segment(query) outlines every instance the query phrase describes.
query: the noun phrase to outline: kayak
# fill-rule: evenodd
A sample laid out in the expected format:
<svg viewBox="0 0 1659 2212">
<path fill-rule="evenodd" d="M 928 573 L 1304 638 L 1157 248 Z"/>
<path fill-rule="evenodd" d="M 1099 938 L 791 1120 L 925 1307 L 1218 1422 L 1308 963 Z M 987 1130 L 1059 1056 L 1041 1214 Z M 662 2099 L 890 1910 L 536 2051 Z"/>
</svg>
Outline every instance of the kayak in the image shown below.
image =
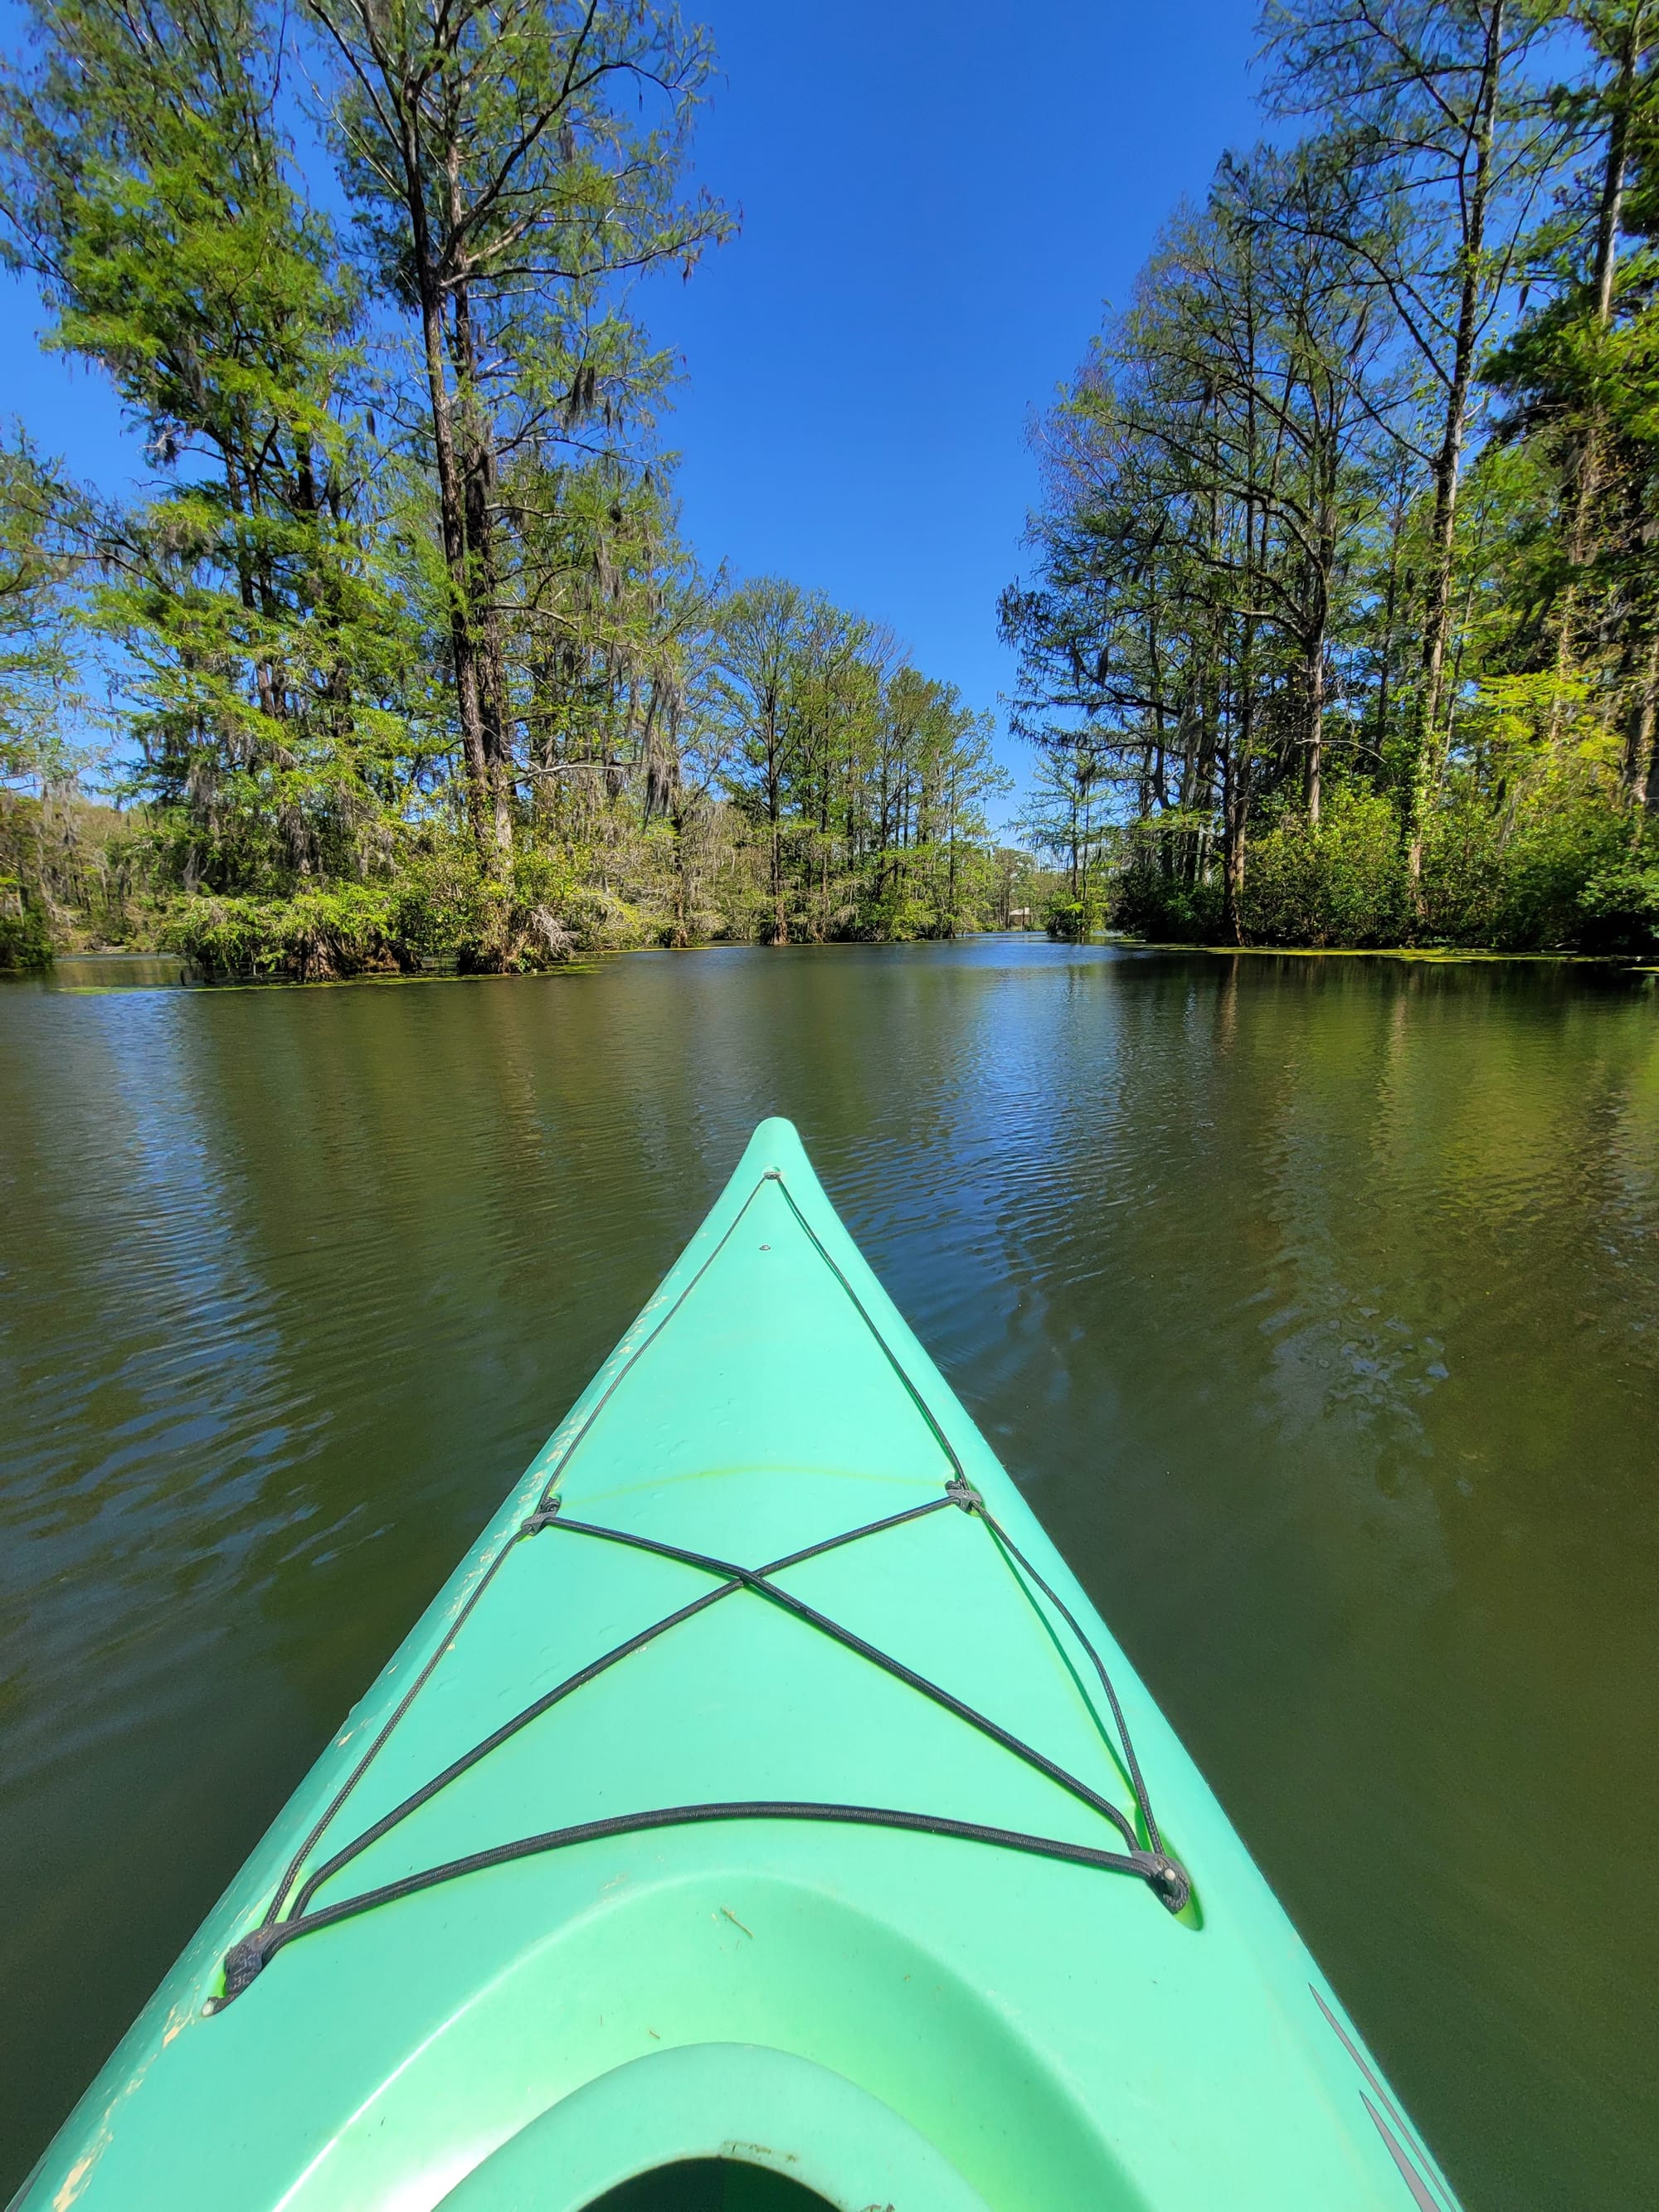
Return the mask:
<svg viewBox="0 0 1659 2212">
<path fill-rule="evenodd" d="M 18 2208 L 229 2212 L 572 2212 L 742 2207 L 1144 2212 L 1456 2212 L 1449 2185 L 1226 1818 L 1073 1575 L 836 1219 L 790 1123 L 763 1121 L 705 1224 L 442 1591 L 341 1729 L 34 2171 Z"/>
</svg>

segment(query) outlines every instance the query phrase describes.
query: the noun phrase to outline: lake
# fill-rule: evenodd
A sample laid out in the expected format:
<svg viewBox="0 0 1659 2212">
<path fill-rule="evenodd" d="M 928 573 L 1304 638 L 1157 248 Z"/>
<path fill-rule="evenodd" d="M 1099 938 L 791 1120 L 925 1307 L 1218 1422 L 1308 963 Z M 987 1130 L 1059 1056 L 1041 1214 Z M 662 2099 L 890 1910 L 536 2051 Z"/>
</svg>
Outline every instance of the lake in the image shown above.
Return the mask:
<svg viewBox="0 0 1659 2212">
<path fill-rule="evenodd" d="M 677 1254 L 764 1113 L 790 1114 L 856 1238 L 1079 1571 L 1382 2057 L 1474 2212 L 1645 2203 L 1659 2168 L 1659 1008 L 1650 980 L 1561 965 L 1186 954 L 992 937 L 948 945 L 636 955 L 548 977 L 314 989 L 179 990 L 174 967 L 108 963 L 0 989 L 0 2198 L 14 2186 L 295 1784 Z"/>
</svg>

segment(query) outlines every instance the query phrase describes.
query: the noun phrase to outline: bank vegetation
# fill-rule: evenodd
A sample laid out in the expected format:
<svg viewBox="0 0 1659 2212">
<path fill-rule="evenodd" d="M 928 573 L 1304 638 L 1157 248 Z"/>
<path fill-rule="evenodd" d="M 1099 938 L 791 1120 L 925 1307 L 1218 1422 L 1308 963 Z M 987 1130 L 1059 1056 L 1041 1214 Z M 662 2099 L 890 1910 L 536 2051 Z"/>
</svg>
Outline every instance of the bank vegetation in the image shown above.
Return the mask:
<svg viewBox="0 0 1659 2212">
<path fill-rule="evenodd" d="M 709 37 L 665 7 L 616 0 L 314 0 L 294 14 L 268 0 L 32 0 L 28 47 L 0 76 L 0 246 L 46 302 L 47 343 L 107 380 L 143 440 L 149 481 L 124 500 L 75 482 L 17 428 L 0 451 L 0 960 L 27 965 L 62 945 L 162 943 L 217 973 L 319 976 L 450 960 L 475 971 L 544 966 L 599 945 L 948 934 L 1006 913 L 1028 858 L 995 851 L 986 809 L 1001 788 L 987 719 L 919 669 L 882 625 L 783 579 L 709 575 L 681 536 L 659 426 L 674 368 L 635 310 L 653 271 L 687 276 L 732 225 L 687 178 L 691 128 L 714 68 Z"/>
<path fill-rule="evenodd" d="M 1075 935 L 1106 919 L 1157 937 L 1310 945 L 1440 943 L 1620 951 L 1659 939 L 1659 12 L 1653 0 L 1272 0 L 1262 22 L 1268 139 L 1224 160 L 1206 200 L 1175 214 L 1125 307 L 1110 318 L 1036 434 L 1045 482 L 1027 575 L 1003 596 L 1001 627 L 1020 657 L 1016 722 L 1037 749 L 1028 835 L 1066 874 L 1050 927 Z"/>
</svg>

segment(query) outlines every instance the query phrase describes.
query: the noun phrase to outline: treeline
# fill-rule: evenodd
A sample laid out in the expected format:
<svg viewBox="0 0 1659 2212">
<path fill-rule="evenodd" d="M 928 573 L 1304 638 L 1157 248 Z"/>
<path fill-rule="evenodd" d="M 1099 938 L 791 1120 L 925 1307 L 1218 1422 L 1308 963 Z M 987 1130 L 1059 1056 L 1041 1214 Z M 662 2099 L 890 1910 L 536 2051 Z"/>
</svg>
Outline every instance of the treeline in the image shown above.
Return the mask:
<svg viewBox="0 0 1659 2212">
<path fill-rule="evenodd" d="M 705 938 L 939 934 L 989 918 L 1009 875 L 988 845 L 982 803 L 996 785 L 984 724 L 873 625 L 771 579 L 735 589 L 702 573 L 677 531 L 671 468 L 656 438 L 672 365 L 630 309 L 629 288 L 655 270 L 686 274 L 731 222 L 686 177 L 690 130 L 714 67 L 708 34 L 637 0 L 308 0 L 293 15 L 268 0 L 32 0 L 30 50 L 0 77 L 0 249 L 46 301 L 52 344 L 106 377 L 143 439 L 154 480 L 143 497 L 117 502 L 71 482 L 16 432 L 0 453 L 0 958 L 41 959 L 57 941 L 162 941 L 220 970 L 328 974 L 450 957 L 476 970 L 543 965 L 587 946 Z M 118 812 L 85 804 L 94 755 Z"/>
<path fill-rule="evenodd" d="M 1651 0 L 1274 0 L 1262 22 L 1273 141 L 1224 160 L 1205 204 L 1178 212 L 1135 287 L 1039 430 L 1045 498 L 1032 522 L 1033 574 L 1003 596 L 1001 625 L 1020 655 L 1017 723 L 1039 753 L 1028 834 L 1066 871 L 1050 927 L 1072 934 L 1107 918 L 1158 936 L 1316 945 L 1446 941 L 1516 947 L 1643 948 L 1659 937 L 1659 9 Z"/>
</svg>

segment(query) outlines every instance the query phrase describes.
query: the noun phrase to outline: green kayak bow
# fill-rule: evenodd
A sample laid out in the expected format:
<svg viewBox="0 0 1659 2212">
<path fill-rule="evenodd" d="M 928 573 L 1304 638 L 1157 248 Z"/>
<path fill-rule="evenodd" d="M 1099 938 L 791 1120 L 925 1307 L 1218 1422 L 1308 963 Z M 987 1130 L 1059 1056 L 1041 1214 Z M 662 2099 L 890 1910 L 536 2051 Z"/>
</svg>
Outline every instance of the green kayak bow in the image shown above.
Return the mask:
<svg viewBox="0 0 1659 2212">
<path fill-rule="evenodd" d="M 719 2203 L 793 2184 L 848 2211 L 1083 2207 L 1146 2212 L 1456 2212 L 1449 2185 L 1212 1796 L 1058 1554 L 840 1225 L 789 1123 L 763 1122 L 709 1218 L 490 1526 L 340 1731 L 45 2156 L 18 2203 L 30 2212 L 575 2212 L 647 2173 L 662 2204 Z"/>
</svg>

